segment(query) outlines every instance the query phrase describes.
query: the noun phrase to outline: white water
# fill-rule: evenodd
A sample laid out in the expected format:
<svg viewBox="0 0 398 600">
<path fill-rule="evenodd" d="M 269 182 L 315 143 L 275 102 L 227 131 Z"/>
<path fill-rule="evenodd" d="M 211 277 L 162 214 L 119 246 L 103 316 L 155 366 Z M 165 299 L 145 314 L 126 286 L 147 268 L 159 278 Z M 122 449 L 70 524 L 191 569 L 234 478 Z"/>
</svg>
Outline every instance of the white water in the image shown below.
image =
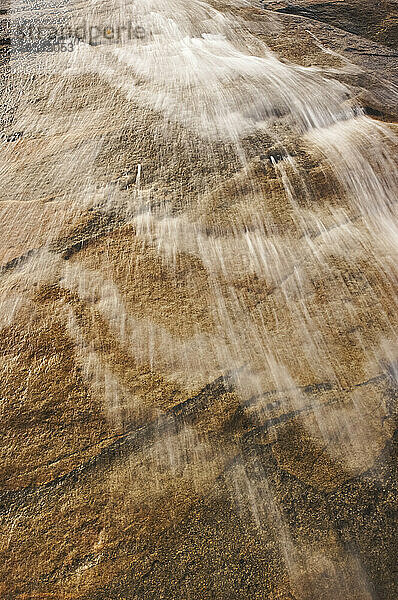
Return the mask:
<svg viewBox="0 0 398 600">
<path fill-rule="evenodd" d="M 49 116 L 59 94 L 64 93 L 63 83 L 48 91 L 47 114 L 20 111 L 17 118 L 21 129 L 37 136 L 46 128 L 54 143 L 63 143 L 66 151 L 53 167 L 32 173 L 37 189 L 47 177 L 74 184 L 58 200 L 66 206 L 45 223 L 39 244 L 45 247 L 68 218 L 72 221 L 92 205 L 115 211 L 135 228 L 136 236 L 156 251 L 168 268 L 174 269 L 182 253 L 199 261 L 206 273 L 208 290 L 192 287 L 191 294 L 205 294 L 215 328 L 209 333 L 198 324 L 195 334 L 180 336 L 156 320 L 130 314 L 121 291 L 106 271 L 65 264 L 46 248 L 17 271 L 4 277 L 2 302 L 5 326 L 14 318 L 31 281 L 55 281 L 95 308 L 110 325 L 117 339 L 138 362 L 167 374 L 168 378 L 194 391 L 224 372 L 234 371 L 237 391 L 243 404 L 258 396 L 246 411 L 259 426 L 273 415 L 262 395 L 269 390 L 284 391 L 281 412 L 309 408 L 302 387 L 313 382 L 328 382 L 349 399 L 341 409 L 323 405 L 318 399 L 309 407 L 315 416 L 305 422 L 309 431 L 349 473 L 357 474 L 371 464 L 382 447 L 384 436 L 373 438 L 373 420 L 367 415 L 368 403 L 353 387 L 381 373 L 381 361 L 395 359 L 392 343 L 397 332 L 394 320 L 397 248 L 396 189 L 395 163 L 390 151 L 395 141 L 391 128 L 365 116 L 352 98 L 352 91 L 320 68 L 299 66 L 279 57 L 245 26 L 242 9 L 251 7 L 251 3 L 229 2 L 222 9 L 200 1 L 143 0 L 139 2 L 93 2 L 69 7 L 71 21 L 118 26 L 130 20 L 146 28 L 146 39 L 94 46 L 82 42 L 71 54 L 34 58 L 45 71 L 70 77 L 97 75 L 107 91 L 93 113 Z M 174 152 L 175 169 L 169 172 L 182 208 L 173 211 L 162 197 L 157 203 L 156 181 L 146 182 L 145 156 L 130 167 L 136 178 L 135 193 L 123 194 L 109 183 L 97 184 L 94 164 L 108 132 L 119 129 L 124 120 L 137 128 L 136 144 L 149 145 L 152 137 L 163 136 L 165 147 L 159 160 Z M 282 552 L 299 598 L 305 597 L 300 587 L 300 569 L 310 569 L 311 557 L 298 556 L 267 482 L 256 490 L 244 469 L 231 473 L 231 488 L 261 530 L 270 519 L 281 541 Z M 76 343 L 78 361 L 83 363 L 86 380 L 103 397 L 108 417 L 120 424 L 121 403 L 138 418 L 142 397 L 132 397 L 108 366 L 104 371 L 94 348 L 84 341 L 84 334 L 69 314 L 67 330 Z M 178 173 L 184 166 L 174 145 L 177 130 L 185 147 L 200 142 L 196 166 L 200 177 L 202 163 L 212 160 L 215 146 L 233 148 L 225 154 L 234 162 L 232 184 L 229 188 L 221 171 L 185 197 Z M 258 163 L 247 153 L 247 136 L 258 136 L 258 155 L 274 147 L 263 176 L 275 180 L 275 197 L 258 178 Z M 319 163 L 307 174 L 292 150 L 297 144 Z M 261 290 L 253 309 L 249 294 L 239 292 L 236 283 L 242 279 L 249 290 L 254 276 Z M 360 364 L 341 353 L 353 341 L 345 333 L 351 323 Z M 14 200 L 21 201 L 32 179 L 19 174 Z M 330 185 L 322 197 L 312 179 L 317 166 Z M 176 456 L 184 452 L 173 446 L 198 444 L 196 434 L 171 442 Z M 349 581 L 360 579 L 360 567 L 355 566 L 340 592 L 349 598 Z M 10 205 L 4 208 L 9 224 L 4 236 L 10 235 L 22 213 L 10 218 Z M 340 577 L 331 558 L 324 558 L 332 581 Z M 267 15 L 262 23 L 278 32 L 280 24 Z M 16 175 L 10 158 L 2 171 L 5 177 Z M 121 110 L 118 94 L 133 107 L 129 115 Z M 358 584 L 358 598 L 370 598 L 364 583 Z M 320 303 L 314 299 L 323 285 L 325 291 Z M 377 314 L 377 328 L 369 321 Z M 84 143 L 74 145 L 83 135 Z"/>
</svg>

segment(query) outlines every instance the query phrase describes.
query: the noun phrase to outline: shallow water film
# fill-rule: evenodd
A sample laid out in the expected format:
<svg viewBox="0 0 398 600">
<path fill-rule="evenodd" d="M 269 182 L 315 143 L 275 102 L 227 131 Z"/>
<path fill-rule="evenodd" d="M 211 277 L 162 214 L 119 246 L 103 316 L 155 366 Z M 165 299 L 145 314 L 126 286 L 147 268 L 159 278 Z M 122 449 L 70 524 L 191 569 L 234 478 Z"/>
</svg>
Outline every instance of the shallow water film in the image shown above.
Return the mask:
<svg viewBox="0 0 398 600">
<path fill-rule="evenodd" d="M 397 508 L 398 300 L 397 141 L 398 106 L 397 1 L 316 0 L 3 0 L 0 10 L 0 584 L 0 600 L 397 600 Z"/>
</svg>

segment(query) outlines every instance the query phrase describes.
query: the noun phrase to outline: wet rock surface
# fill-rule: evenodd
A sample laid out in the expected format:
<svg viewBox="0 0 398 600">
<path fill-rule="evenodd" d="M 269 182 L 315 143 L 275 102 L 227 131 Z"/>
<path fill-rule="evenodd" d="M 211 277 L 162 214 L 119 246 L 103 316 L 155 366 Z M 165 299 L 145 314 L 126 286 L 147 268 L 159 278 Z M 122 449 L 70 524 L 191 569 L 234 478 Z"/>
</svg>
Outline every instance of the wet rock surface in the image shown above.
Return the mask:
<svg viewBox="0 0 398 600">
<path fill-rule="evenodd" d="M 297 15 L 312 20 L 318 20 L 348 32 L 360 35 L 397 49 L 398 41 L 398 10 L 395 2 L 381 2 L 377 4 L 371 1 L 343 0 L 333 0 L 329 2 L 319 2 L 315 0 L 298 0 L 293 2 L 286 0 L 275 1 L 271 0 L 264 0 L 261 5 L 268 10 L 273 10 L 285 14 Z"/>
<path fill-rule="evenodd" d="M 1 597 L 5 600 L 44 598 L 91 600 L 153 599 L 394 600 L 398 595 L 394 566 L 397 542 L 394 514 L 397 498 L 396 225 L 396 55 L 392 45 L 394 1 L 371 7 L 362 21 L 356 3 L 273 2 L 263 6 L 214 2 L 212 6 L 158 3 L 168 18 L 179 16 L 195 40 L 205 31 L 215 36 L 184 50 L 197 58 L 196 71 L 174 66 L 180 48 L 174 38 L 128 47 L 82 45 L 69 55 L 17 54 L 3 68 L 0 229 L 0 345 L 2 437 L 0 445 Z M 71 5 L 69 18 L 99 19 L 96 7 Z M 214 18 L 235 25 L 222 31 L 244 58 L 218 39 Z M 101 20 L 107 23 L 116 6 L 105 1 Z"/>
</svg>

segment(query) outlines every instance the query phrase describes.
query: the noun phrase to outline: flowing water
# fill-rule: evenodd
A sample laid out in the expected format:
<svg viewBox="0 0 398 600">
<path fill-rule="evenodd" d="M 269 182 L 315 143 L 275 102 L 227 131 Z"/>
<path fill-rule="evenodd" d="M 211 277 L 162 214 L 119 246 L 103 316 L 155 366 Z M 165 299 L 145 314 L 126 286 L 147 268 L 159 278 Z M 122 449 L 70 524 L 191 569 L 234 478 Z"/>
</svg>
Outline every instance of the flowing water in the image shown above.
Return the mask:
<svg viewBox="0 0 398 600">
<path fill-rule="evenodd" d="M 1 175 L 5 183 L 1 231 L 5 255 L 1 289 L 2 323 L 5 328 L 32 309 L 31 289 L 54 284 L 93 310 L 134 363 L 158 373 L 190 397 L 220 376 L 228 376 L 245 417 L 257 431 L 299 417 L 301 427 L 348 479 L 371 467 L 387 440 L 389 411 L 385 397 L 369 387 L 395 369 L 397 246 L 395 137 L 393 125 L 367 117 L 346 77 L 361 72 L 361 68 L 321 45 L 315 35 L 306 35 L 315 59 L 304 66 L 270 47 L 265 40 L 284 36 L 284 22 L 271 12 L 261 12 L 255 2 L 182 0 L 98 1 L 60 3 L 55 18 L 82 35 L 72 52 L 17 54 L 11 60 L 15 80 L 7 93 L 20 97 L 9 130 L 24 132 L 18 144 L 3 143 Z M 266 473 L 252 475 L 243 457 L 223 475 L 241 514 L 255 523 L 260 537 L 271 527 L 297 598 L 315 598 L 318 581 L 313 564 L 320 564 L 330 581 L 322 598 L 349 598 L 354 587 L 358 598 L 372 598 L 363 565 L 354 557 L 346 557 L 343 571 L 327 548 L 312 550 L 296 544 Z M 74 305 L 65 301 L 60 311 L 88 388 L 101 399 L 108 420 L 116 426 L 164 417 L 163 407 L 144 390 L 130 388 L 121 369 L 104 358 L 105 340 L 95 342 L 74 313 Z M 199 491 L 208 485 L 204 472 L 217 474 L 224 450 L 188 425 L 179 432 L 162 430 L 145 457 L 154 489 L 164 485 L 158 471 L 166 470 L 171 480 L 183 468 Z M 15 5 L 13 13 L 30 20 L 37 10 L 54 18 L 54 7 Z M 92 230 L 81 225 L 89 214 L 101 215 Z M 90 243 L 104 236 L 102 251 L 91 254 Z M 316 474 L 302 472 L 299 476 L 315 487 Z M 141 28 L 128 39 L 128 22 Z M 332 490 L 335 474 L 319 486 Z M 280 463 L 297 474 L 285 456 Z M 278 426 L 270 437 L 278 440 Z"/>
</svg>

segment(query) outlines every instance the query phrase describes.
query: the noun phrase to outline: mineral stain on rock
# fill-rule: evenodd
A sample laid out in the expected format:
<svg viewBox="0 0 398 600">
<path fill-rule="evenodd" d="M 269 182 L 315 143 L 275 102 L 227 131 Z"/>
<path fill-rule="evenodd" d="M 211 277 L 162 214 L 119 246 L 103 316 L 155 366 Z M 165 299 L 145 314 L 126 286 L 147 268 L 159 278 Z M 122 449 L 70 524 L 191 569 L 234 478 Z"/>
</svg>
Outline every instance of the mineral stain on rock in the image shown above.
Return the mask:
<svg viewBox="0 0 398 600">
<path fill-rule="evenodd" d="M 2 424 L 0 448 L 0 597 L 5 600 L 57 599 L 96 600 L 136 599 L 193 600 L 395 600 L 398 596 L 395 574 L 397 478 L 397 227 L 395 3 L 335 2 L 207 2 L 175 0 L 33 3 L 14 0 L 1 10 L 7 21 L 100 26 L 139 24 L 149 35 L 117 43 L 78 44 L 71 53 L 1 52 L 0 347 L 0 405 Z"/>
</svg>

